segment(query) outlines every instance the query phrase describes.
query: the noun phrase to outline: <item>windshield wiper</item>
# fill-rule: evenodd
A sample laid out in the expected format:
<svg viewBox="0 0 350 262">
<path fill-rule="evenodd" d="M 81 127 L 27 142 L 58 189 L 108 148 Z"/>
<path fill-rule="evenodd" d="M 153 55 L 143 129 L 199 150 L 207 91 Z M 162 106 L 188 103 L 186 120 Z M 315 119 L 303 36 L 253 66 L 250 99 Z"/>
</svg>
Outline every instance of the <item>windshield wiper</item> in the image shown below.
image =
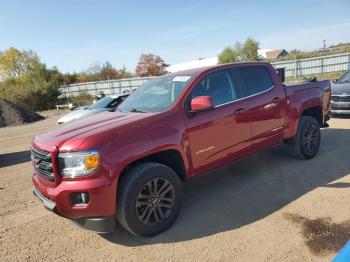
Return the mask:
<svg viewBox="0 0 350 262">
<path fill-rule="evenodd" d="M 142 111 L 134 108 L 130 110 L 129 111 L 129 112 L 133 112 L 142 113 L 148 113 L 144 111 Z"/>
</svg>

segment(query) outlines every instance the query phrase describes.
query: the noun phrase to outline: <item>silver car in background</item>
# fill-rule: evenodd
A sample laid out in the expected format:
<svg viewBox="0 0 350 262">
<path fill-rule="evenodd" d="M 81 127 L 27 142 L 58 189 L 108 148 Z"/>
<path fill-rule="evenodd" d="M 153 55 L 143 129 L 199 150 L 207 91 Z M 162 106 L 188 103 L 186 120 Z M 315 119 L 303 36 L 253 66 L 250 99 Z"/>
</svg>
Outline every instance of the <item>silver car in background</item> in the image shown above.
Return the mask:
<svg viewBox="0 0 350 262">
<path fill-rule="evenodd" d="M 333 115 L 340 114 L 345 114 L 350 115 L 350 70 L 345 73 L 337 80 L 333 82 L 331 88 L 332 92 L 331 97 L 331 111 Z"/>
<path fill-rule="evenodd" d="M 126 94 L 121 94 L 109 96 L 107 96 L 99 100 L 93 104 L 89 106 L 76 109 L 64 115 L 59 119 L 57 123 L 61 124 L 88 116 L 102 112 L 110 111 L 114 111 L 129 95 L 129 93 L 124 93 Z"/>
</svg>

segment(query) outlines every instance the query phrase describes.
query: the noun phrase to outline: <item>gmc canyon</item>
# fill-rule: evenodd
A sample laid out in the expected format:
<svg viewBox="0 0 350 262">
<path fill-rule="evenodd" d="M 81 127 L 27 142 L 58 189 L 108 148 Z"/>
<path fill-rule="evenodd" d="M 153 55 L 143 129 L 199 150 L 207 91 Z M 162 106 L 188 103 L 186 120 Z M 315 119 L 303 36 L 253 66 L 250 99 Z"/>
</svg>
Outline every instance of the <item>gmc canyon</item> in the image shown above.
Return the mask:
<svg viewBox="0 0 350 262">
<path fill-rule="evenodd" d="M 312 82 L 289 86 L 283 85 L 281 78 L 270 64 L 261 62 L 252 62 L 222 65 L 189 70 L 165 75 L 145 83 L 133 93 L 113 112 L 106 112 L 68 123 L 38 135 L 32 140 L 31 153 L 34 172 L 32 177 L 33 192 L 43 203 L 46 208 L 73 221 L 84 228 L 101 233 L 114 231 L 117 221 L 126 229 L 136 235 L 148 237 L 164 231 L 172 225 L 179 213 L 183 196 L 182 182 L 191 177 L 197 176 L 282 142 L 289 146 L 297 157 L 304 159 L 311 159 L 318 153 L 321 137 L 320 127 L 326 126 L 330 109 L 330 81 Z"/>
</svg>

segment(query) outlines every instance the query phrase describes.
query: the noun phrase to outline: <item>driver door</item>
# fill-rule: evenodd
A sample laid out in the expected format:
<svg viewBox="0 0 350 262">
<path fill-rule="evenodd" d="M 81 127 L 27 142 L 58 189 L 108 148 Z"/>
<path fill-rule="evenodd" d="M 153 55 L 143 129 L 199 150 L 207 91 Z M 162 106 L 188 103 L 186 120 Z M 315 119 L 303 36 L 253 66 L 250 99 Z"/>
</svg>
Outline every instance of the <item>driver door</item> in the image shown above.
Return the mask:
<svg viewBox="0 0 350 262">
<path fill-rule="evenodd" d="M 212 97 L 214 104 L 214 109 L 207 111 L 194 113 L 186 118 L 187 132 L 191 150 L 192 165 L 194 173 L 198 173 L 210 169 L 223 163 L 239 157 L 244 154 L 249 150 L 251 133 L 250 124 L 246 115 L 245 110 L 247 105 L 245 100 L 239 100 L 243 95 L 238 83 L 232 76 L 232 71 L 227 69 L 210 73 L 201 80 L 193 89 L 189 98 L 191 101 L 194 97 L 203 96 L 208 96 Z"/>
</svg>

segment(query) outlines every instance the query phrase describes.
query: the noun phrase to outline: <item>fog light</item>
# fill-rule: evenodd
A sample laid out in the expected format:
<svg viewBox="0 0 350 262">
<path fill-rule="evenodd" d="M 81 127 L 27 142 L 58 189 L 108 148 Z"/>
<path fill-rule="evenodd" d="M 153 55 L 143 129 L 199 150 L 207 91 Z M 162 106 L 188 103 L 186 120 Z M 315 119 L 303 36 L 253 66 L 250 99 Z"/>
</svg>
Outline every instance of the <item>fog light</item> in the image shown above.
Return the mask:
<svg viewBox="0 0 350 262">
<path fill-rule="evenodd" d="M 84 205 L 88 204 L 89 200 L 89 193 L 87 192 L 75 192 L 73 193 L 72 194 L 72 201 L 74 205 Z"/>
</svg>

